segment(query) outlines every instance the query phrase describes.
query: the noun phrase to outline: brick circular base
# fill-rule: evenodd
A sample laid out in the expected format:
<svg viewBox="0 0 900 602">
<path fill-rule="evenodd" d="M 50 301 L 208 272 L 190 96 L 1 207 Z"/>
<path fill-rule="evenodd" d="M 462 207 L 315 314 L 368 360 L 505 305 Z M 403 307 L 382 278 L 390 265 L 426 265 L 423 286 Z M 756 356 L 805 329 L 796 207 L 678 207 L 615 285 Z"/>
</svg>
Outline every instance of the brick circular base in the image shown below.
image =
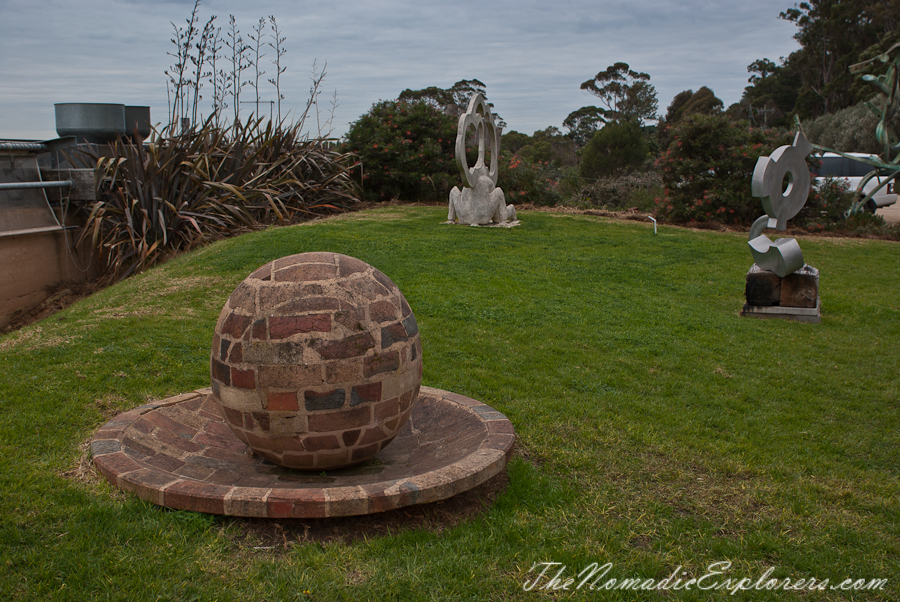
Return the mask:
<svg viewBox="0 0 900 602">
<path fill-rule="evenodd" d="M 479 485 L 504 469 L 511 455 L 515 437 L 512 425 L 503 414 L 474 399 L 424 386 L 409 420 L 394 440 L 373 458 L 354 467 L 314 474 L 280 467 L 252 453 L 226 424 L 208 388 L 145 405 L 119 415 L 100 428 L 90 444 L 94 465 L 110 483 L 147 501 L 170 508 L 237 516 L 279 518 L 306 518 L 363 515 L 442 500 Z"/>
</svg>

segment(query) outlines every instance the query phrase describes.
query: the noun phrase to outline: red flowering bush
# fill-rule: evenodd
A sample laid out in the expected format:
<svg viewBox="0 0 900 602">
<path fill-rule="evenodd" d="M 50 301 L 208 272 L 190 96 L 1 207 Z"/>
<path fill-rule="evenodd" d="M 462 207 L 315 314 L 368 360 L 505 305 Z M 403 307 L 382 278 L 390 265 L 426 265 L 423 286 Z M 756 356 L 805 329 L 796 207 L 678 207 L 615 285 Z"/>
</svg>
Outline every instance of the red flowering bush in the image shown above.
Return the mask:
<svg viewBox="0 0 900 602">
<path fill-rule="evenodd" d="M 531 162 L 521 156 L 501 150 L 499 161 L 499 174 L 498 185 L 504 192 L 508 204 L 520 205 L 526 203 L 542 206 L 555 206 L 561 201 L 562 197 L 560 190 L 561 171 L 546 161 L 539 161 Z"/>
<path fill-rule="evenodd" d="M 669 146 L 655 164 L 662 174 L 664 196 L 657 200 L 657 214 L 668 221 L 682 223 L 693 221 L 748 225 L 764 213 L 760 199 L 751 195 L 752 175 L 758 158 L 763 155 L 769 155 L 779 146 L 792 143 L 792 136 L 789 132 L 779 133 L 772 130 L 751 129 L 746 121 L 735 122 L 724 115 L 694 115 L 671 126 Z"/>
<path fill-rule="evenodd" d="M 387 201 L 397 198 L 407 201 L 447 201 L 451 187 L 459 184 L 460 178 L 455 163 L 456 120 L 424 102 L 394 101 L 382 101 L 375 104 L 370 111 L 352 124 L 345 138 L 343 151 L 356 154 L 360 162 L 355 171 L 362 184 L 364 198 L 371 201 Z"/>
</svg>

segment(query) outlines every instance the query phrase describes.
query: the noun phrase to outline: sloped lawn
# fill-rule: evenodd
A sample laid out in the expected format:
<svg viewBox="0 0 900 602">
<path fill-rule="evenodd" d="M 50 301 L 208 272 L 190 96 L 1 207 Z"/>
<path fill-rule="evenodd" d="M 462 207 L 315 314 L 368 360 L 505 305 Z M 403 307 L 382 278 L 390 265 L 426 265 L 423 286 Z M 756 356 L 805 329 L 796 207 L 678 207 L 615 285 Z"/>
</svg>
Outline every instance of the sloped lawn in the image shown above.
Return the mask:
<svg viewBox="0 0 900 602">
<path fill-rule="evenodd" d="M 387 207 L 305 225 L 273 229 L 219 242 L 97 293 L 59 314 L 0 339 L 0 598 L 7 600 L 722 600 L 897 600 L 900 596 L 900 246 L 891 242 L 806 238 L 799 241 L 808 262 L 820 269 L 823 321 L 818 325 L 740 318 L 744 276 L 751 262 L 744 235 L 660 227 L 587 216 L 521 212 L 522 225 L 511 230 L 444 226 L 445 208 Z M 517 429 L 517 449 L 506 488 L 488 510 L 440 528 L 392 515 L 391 528 L 321 541 L 303 541 L 303 528 L 172 511 L 143 502 L 77 470 L 92 432 L 116 412 L 208 384 L 208 356 L 214 322 L 230 292 L 251 270 L 274 258 L 315 249 L 346 253 L 375 265 L 401 288 L 416 314 L 424 346 L 424 383 L 479 399 L 506 413 Z M 743 578 L 750 589 L 761 579 L 830 581 L 824 591 L 734 590 Z M 683 581 L 662 591 L 600 590 L 611 579 L 662 580 L 674 574 Z M 558 586 L 592 564 L 610 564 L 603 577 L 567 590 L 546 587 L 564 565 Z M 880 589 L 857 591 L 830 589 L 846 580 L 888 580 Z M 264 537 L 283 528 L 283 541 Z"/>
</svg>

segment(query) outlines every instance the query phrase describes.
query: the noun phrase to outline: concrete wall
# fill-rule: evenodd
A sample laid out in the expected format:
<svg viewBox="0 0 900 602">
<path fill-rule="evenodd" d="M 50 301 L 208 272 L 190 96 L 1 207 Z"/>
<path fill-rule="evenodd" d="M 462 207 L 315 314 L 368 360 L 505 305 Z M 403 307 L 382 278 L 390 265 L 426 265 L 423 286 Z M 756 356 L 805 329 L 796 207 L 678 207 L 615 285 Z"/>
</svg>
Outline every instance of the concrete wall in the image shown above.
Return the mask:
<svg viewBox="0 0 900 602">
<path fill-rule="evenodd" d="M 79 234 L 78 228 L 64 231 L 58 231 L 0 237 L 0 330 L 7 326 L 17 312 L 30 310 L 38 305 L 48 297 L 50 289 L 58 285 L 86 281 L 90 274 L 82 271 L 89 266 L 95 267 L 96 262 L 91 264 L 89 254 L 85 252 L 77 253 L 73 246 Z"/>
<path fill-rule="evenodd" d="M 70 220 L 67 225 L 74 227 L 67 230 L 6 236 L 0 236 L 0 332 L 4 331 L 17 312 L 29 311 L 49 297 L 49 289 L 61 285 L 83 282 L 96 274 L 97 260 L 91 260 L 89 246 L 84 244 L 80 250 L 73 247 L 80 233 L 80 225 Z M 72 200 L 88 200 L 93 198 L 93 175 L 90 170 L 67 170 L 63 173 L 42 170 L 42 179 L 46 181 L 71 178 L 77 183 L 71 193 Z M 47 191 L 52 204 L 59 194 L 58 189 Z M 62 221 L 59 209 L 56 216 Z M 88 267 L 93 268 L 87 272 L 83 271 Z"/>
</svg>

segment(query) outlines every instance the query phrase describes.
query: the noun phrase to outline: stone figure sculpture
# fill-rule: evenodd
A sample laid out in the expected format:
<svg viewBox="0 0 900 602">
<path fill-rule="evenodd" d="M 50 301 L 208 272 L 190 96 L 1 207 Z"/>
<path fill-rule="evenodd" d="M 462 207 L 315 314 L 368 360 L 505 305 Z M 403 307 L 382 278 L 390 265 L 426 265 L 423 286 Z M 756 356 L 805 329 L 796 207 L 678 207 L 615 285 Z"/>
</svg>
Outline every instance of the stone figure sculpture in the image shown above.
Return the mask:
<svg viewBox="0 0 900 602">
<path fill-rule="evenodd" d="M 481 94 L 477 94 L 470 100 L 466 114 L 460 116 L 455 148 L 456 162 L 460 172 L 463 188 L 454 187 L 449 194 L 448 222 L 475 225 L 494 223 L 501 223 L 517 219 L 514 205 L 506 205 L 503 190 L 496 186 L 498 177 L 498 162 L 500 146 L 500 128 L 496 126 L 490 108 Z M 470 168 L 466 154 L 466 140 L 470 129 L 474 129 L 478 145 L 478 154 L 475 166 Z M 490 167 L 485 164 L 486 147 L 490 153 Z"/>
<path fill-rule="evenodd" d="M 766 214 L 757 219 L 751 227 L 748 244 L 755 262 L 760 268 L 773 272 L 782 278 L 804 266 L 802 251 L 794 238 L 779 238 L 773 242 L 762 233 L 767 227 L 782 231 L 786 229 L 786 222 L 797 214 L 807 201 L 810 185 L 810 174 L 805 158 L 812 150 L 812 145 L 800 131 L 796 135 L 793 145 L 779 147 L 769 156 L 760 156 L 753 172 L 751 190 L 753 196 L 760 197 Z"/>
</svg>

